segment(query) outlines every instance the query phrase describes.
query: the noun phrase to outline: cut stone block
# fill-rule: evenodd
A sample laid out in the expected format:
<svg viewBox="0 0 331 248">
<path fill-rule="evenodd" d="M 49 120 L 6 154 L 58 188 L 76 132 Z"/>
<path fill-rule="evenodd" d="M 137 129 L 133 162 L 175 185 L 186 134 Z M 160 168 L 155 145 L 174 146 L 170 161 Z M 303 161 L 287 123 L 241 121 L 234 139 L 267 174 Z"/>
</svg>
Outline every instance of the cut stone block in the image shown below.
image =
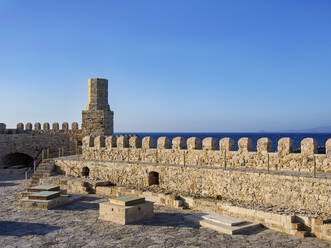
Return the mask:
<svg viewBox="0 0 331 248">
<path fill-rule="evenodd" d="M 209 228 L 214 230 L 220 232 L 232 235 L 235 234 L 239 234 L 243 232 L 257 228 L 261 226 L 261 224 L 244 221 L 234 218 L 226 216 L 224 216 L 202 213 L 197 213 L 199 214 L 195 214 L 184 216 L 185 220 L 199 224 L 200 226 Z"/>
<path fill-rule="evenodd" d="M 121 196 L 123 197 L 113 198 L 115 199 L 111 199 L 108 201 L 112 204 L 123 206 L 130 206 L 136 204 L 145 202 L 145 198 L 140 196 Z"/>
<path fill-rule="evenodd" d="M 60 186 L 54 185 L 39 185 L 37 186 L 31 187 L 26 191 L 30 192 L 34 192 L 51 191 L 60 191 Z"/>
<path fill-rule="evenodd" d="M 129 206 L 122 206 L 114 204 L 108 202 L 99 204 L 99 219 L 101 220 L 114 222 L 115 223 L 124 225 L 136 222 L 140 220 L 147 219 L 153 217 L 154 213 L 153 212 L 153 202 L 150 202 L 146 201 L 146 202 L 133 205 Z"/>
<path fill-rule="evenodd" d="M 59 196 L 60 196 L 60 191 L 43 191 L 35 193 L 34 193 L 28 196 L 28 199 L 31 200 L 47 200 L 55 198 Z"/>
<path fill-rule="evenodd" d="M 235 218 L 227 216 L 223 216 L 214 214 L 198 213 L 200 214 L 196 214 L 196 216 L 199 216 L 206 220 L 213 221 L 222 224 L 230 226 L 237 226 L 245 223 L 247 222 L 236 218 Z"/>
<path fill-rule="evenodd" d="M 63 195 L 52 199 L 46 200 L 33 200 L 26 198 L 21 199 L 20 203 L 20 207 L 24 208 L 43 209 L 47 210 L 52 208 L 64 205 L 78 200 L 82 198 L 84 196 L 80 195 Z"/>
</svg>

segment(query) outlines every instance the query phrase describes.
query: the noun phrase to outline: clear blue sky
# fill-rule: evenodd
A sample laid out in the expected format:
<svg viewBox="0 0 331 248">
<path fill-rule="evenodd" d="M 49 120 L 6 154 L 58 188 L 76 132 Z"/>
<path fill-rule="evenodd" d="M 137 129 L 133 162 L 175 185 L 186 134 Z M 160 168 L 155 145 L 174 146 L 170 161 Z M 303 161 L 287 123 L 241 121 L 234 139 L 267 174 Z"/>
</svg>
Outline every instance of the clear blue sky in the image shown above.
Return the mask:
<svg viewBox="0 0 331 248">
<path fill-rule="evenodd" d="M 18 122 L 44 122 L 81 121 L 81 111 L 87 105 L 87 80 L 91 77 L 109 78 L 109 101 L 111 109 L 115 111 L 115 131 L 176 131 L 180 132 L 239 131 L 272 131 L 307 128 L 331 125 L 331 0 L 277 0 L 271 1 L 171 0 L 93 1 L 75 0 L 0 0 L 0 121 L 13 128 Z"/>
</svg>

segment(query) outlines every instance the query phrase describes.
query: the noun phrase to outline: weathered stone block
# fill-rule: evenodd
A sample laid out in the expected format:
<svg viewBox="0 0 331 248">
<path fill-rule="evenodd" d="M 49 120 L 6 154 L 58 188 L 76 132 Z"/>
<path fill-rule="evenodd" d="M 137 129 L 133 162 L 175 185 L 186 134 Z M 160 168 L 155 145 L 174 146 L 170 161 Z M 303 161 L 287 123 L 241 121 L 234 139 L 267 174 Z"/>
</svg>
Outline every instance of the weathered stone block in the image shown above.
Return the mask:
<svg viewBox="0 0 331 248">
<path fill-rule="evenodd" d="M 201 145 L 202 145 L 201 139 L 200 139 L 196 137 L 191 137 L 187 139 L 187 149 L 190 150 L 199 150 L 201 149 Z"/>
<path fill-rule="evenodd" d="M 62 125 L 62 130 L 67 131 L 69 130 L 69 124 L 67 122 L 63 122 Z"/>
<path fill-rule="evenodd" d="M 59 131 L 59 124 L 60 123 L 56 122 L 52 124 L 52 130 L 57 131 Z"/>
<path fill-rule="evenodd" d="M 203 150 L 217 150 L 217 143 L 216 139 L 215 139 L 211 137 L 206 137 L 208 138 L 204 138 L 203 141 Z"/>
<path fill-rule="evenodd" d="M 185 139 L 182 137 L 175 137 L 174 139 L 173 137 L 172 144 L 172 148 L 175 149 L 185 149 Z"/>
<path fill-rule="evenodd" d="M 287 137 L 279 139 L 278 144 L 278 153 L 284 156 L 288 154 L 293 153 L 294 149 L 294 141 L 290 138 Z"/>
<path fill-rule="evenodd" d="M 17 125 L 17 129 L 20 130 L 24 130 L 24 124 L 22 123 L 18 123 Z"/>
<path fill-rule="evenodd" d="M 94 145 L 96 148 L 100 148 L 105 147 L 105 137 L 103 136 L 98 136 L 96 137 L 95 137 L 94 141 Z"/>
<path fill-rule="evenodd" d="M 147 149 L 154 148 L 155 144 L 155 140 L 152 137 L 148 136 L 146 138 L 145 136 L 142 140 L 142 147 L 143 149 Z"/>
<path fill-rule="evenodd" d="M 242 138 L 240 138 L 238 142 L 239 152 L 245 152 L 252 151 L 253 149 L 253 143 L 251 139 L 246 137 Z"/>
<path fill-rule="evenodd" d="M 77 130 L 79 129 L 79 124 L 77 122 L 73 122 L 72 125 L 72 130 L 76 131 Z"/>
<path fill-rule="evenodd" d="M 128 148 L 129 146 L 129 140 L 127 136 L 124 135 L 117 138 L 117 147 L 120 148 Z"/>
<path fill-rule="evenodd" d="M 82 141 L 83 146 L 88 148 L 90 147 L 94 147 L 94 137 L 92 136 L 85 136 Z"/>
<path fill-rule="evenodd" d="M 262 138 L 260 138 L 257 142 L 257 151 L 261 153 L 270 152 L 274 151 L 273 150 L 273 145 L 272 140 L 266 137 Z"/>
<path fill-rule="evenodd" d="M 38 122 L 34 124 L 34 130 L 36 131 L 40 131 L 41 129 L 41 124 Z"/>
<path fill-rule="evenodd" d="M 169 149 L 170 147 L 170 141 L 168 137 L 159 137 L 157 141 L 157 148 L 160 149 Z"/>
<path fill-rule="evenodd" d="M 129 147 L 132 148 L 141 148 L 141 141 L 139 137 L 137 136 L 132 136 L 134 137 L 130 137 L 129 142 Z"/>
<path fill-rule="evenodd" d="M 233 139 L 229 138 L 222 138 L 219 142 L 219 144 L 220 150 L 225 151 L 234 151 L 235 149 L 235 144 Z"/>
<path fill-rule="evenodd" d="M 117 147 L 116 140 L 117 142 L 116 137 L 117 136 L 107 136 L 106 139 L 106 147 L 111 149 L 112 148 Z"/>
<path fill-rule="evenodd" d="M 146 202 L 129 206 L 122 206 L 109 203 L 108 202 L 104 203 L 99 203 L 99 218 L 100 220 L 109 221 L 119 224 L 123 225 L 136 222 L 140 220 L 149 218 L 153 217 L 154 213 L 153 212 L 153 203 L 151 202 L 146 201 Z"/>
<path fill-rule="evenodd" d="M 6 124 L 4 123 L 0 123 L 0 130 L 5 130 L 6 128 Z"/>
<path fill-rule="evenodd" d="M 316 140 L 312 138 L 306 138 L 301 141 L 301 154 L 306 155 L 310 155 L 317 154 L 318 152 L 318 144 Z"/>
<path fill-rule="evenodd" d="M 43 130 L 47 130 L 46 131 L 50 129 L 50 124 L 48 123 L 43 123 Z"/>
<path fill-rule="evenodd" d="M 32 123 L 28 122 L 27 124 L 26 122 L 25 130 L 30 131 L 32 130 Z"/>
<path fill-rule="evenodd" d="M 326 153 L 328 157 L 331 157 L 331 138 L 327 140 L 326 143 L 325 148 L 326 146 Z"/>
</svg>

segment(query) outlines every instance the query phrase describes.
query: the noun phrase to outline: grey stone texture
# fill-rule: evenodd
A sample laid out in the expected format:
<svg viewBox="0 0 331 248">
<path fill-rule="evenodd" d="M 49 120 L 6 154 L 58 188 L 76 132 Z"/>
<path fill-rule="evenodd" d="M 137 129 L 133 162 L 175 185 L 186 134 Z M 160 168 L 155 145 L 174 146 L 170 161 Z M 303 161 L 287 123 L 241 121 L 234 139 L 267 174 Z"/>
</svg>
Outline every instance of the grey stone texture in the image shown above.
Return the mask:
<svg viewBox="0 0 331 248">
<path fill-rule="evenodd" d="M 114 149 L 113 153 L 114 157 L 109 162 L 102 159 L 95 158 L 90 160 L 83 160 L 79 158 L 67 160 L 59 159 L 55 159 L 55 163 L 60 172 L 68 176 L 80 177 L 84 167 L 88 167 L 90 178 L 108 181 L 119 186 L 125 186 L 129 185 L 139 189 L 145 185 L 145 179 L 148 178 L 150 172 L 157 172 L 159 176 L 159 183 L 158 187 L 169 192 L 176 192 L 181 195 L 213 198 L 219 194 L 225 199 L 250 203 L 250 202 L 262 205 L 270 205 L 282 208 L 292 209 L 295 211 L 308 211 L 322 213 L 331 219 L 331 210 L 329 189 L 331 188 L 331 178 L 306 176 L 307 175 L 298 175 L 271 173 L 264 171 L 253 170 L 225 169 L 221 167 L 203 166 L 174 166 L 173 163 L 159 163 L 142 161 L 138 161 L 145 156 L 139 148 L 136 154 L 132 149 Z M 176 163 L 177 156 L 170 156 L 177 150 L 172 149 L 162 150 L 167 152 L 166 157 L 173 159 Z M 159 160 L 162 160 L 161 155 L 162 149 L 158 149 Z"/>
<path fill-rule="evenodd" d="M 152 137 L 148 136 L 146 138 L 145 136 L 142 140 L 142 148 L 145 149 L 150 149 L 155 147 L 155 141 Z"/>
<path fill-rule="evenodd" d="M 168 137 L 159 137 L 157 141 L 157 148 L 160 149 L 169 149 L 170 147 L 170 141 Z"/>
<path fill-rule="evenodd" d="M 173 137 L 172 144 L 172 148 L 175 149 L 185 149 L 185 139 L 182 137 L 175 137 L 174 139 Z"/>
<path fill-rule="evenodd" d="M 278 153 L 279 153 L 283 155 L 287 155 L 291 153 L 293 153 L 294 149 L 294 143 L 293 139 L 286 137 L 279 139 L 278 144 Z"/>
<path fill-rule="evenodd" d="M 92 78 L 88 80 L 88 103 L 86 109 L 82 111 L 82 128 L 83 136 L 90 135 L 96 136 L 103 135 L 113 135 L 113 121 L 114 113 L 110 109 L 108 102 L 108 79 Z"/>
<path fill-rule="evenodd" d="M 201 149 L 201 143 L 202 145 L 201 139 L 200 139 L 196 137 L 191 137 L 187 139 L 187 149 L 190 150 L 197 150 Z"/>
<path fill-rule="evenodd" d="M 6 155 L 17 153 L 22 153 L 30 156 L 34 159 L 38 154 L 43 149 L 49 148 L 50 157 L 57 157 L 60 148 L 64 148 L 68 154 L 74 154 L 75 146 L 75 141 L 69 136 L 65 134 L 50 134 L 46 135 L 42 134 L 5 134 L 0 136 L 0 165 L 3 164 L 3 160 Z"/>
<path fill-rule="evenodd" d="M 235 143 L 233 139 L 231 138 L 224 138 L 219 141 L 219 146 L 221 151 L 234 151 L 235 149 Z"/>
<path fill-rule="evenodd" d="M 331 172 L 331 156 L 330 152 L 326 154 L 307 154 L 306 150 L 315 151 L 316 143 L 302 144 L 302 153 L 292 153 L 292 140 L 288 138 L 282 138 L 279 142 L 277 152 L 271 152 L 271 141 L 267 138 L 261 138 L 258 144 L 257 152 L 253 150 L 250 139 L 244 137 L 238 141 L 239 151 L 233 150 L 234 144 L 230 138 L 225 138 L 220 141 L 221 145 L 220 150 L 213 150 L 189 149 L 190 142 L 195 139 L 189 138 L 188 149 L 170 149 L 170 140 L 166 137 L 160 137 L 157 142 L 158 148 L 143 149 L 137 148 L 130 148 L 130 151 L 123 151 L 120 149 L 98 149 L 94 148 L 88 149 L 83 149 L 83 158 L 87 160 L 114 160 L 135 161 L 128 154 L 135 154 L 136 159 L 143 162 L 154 162 L 167 164 L 180 165 L 204 166 L 235 168 L 259 169 L 275 171 L 286 171 L 312 173 L 315 171 L 318 174 Z M 120 140 L 120 147 L 117 143 L 117 148 L 129 148 L 127 138 L 123 137 Z M 204 138 L 205 146 L 211 144 L 211 139 L 207 138 L 206 142 Z M 327 152 L 330 150 L 330 139 L 326 142 Z M 181 138 L 181 146 L 186 143 Z M 215 149 L 217 142 L 213 140 L 214 148 Z M 122 146 L 125 138 L 125 146 Z"/>
<path fill-rule="evenodd" d="M 262 229 L 249 235 L 227 235 L 205 228 L 199 228 L 195 225 L 184 221 L 184 216 L 193 212 L 189 210 L 181 210 L 155 206 L 155 217 L 135 224 L 124 226 L 98 220 L 98 204 L 107 200 L 108 198 L 92 195 L 71 204 L 48 211 L 22 209 L 18 208 L 17 196 L 23 189 L 23 175 L 19 181 L 16 177 L 0 176 L 0 233 L 0 247 L 6 248 L 15 247 L 87 247 L 140 248 L 177 247 L 195 247 L 244 248 L 248 247 L 261 248 L 272 248 L 276 247 L 291 248 L 301 248 L 330 247 L 331 243 L 314 238 L 301 238 L 266 229 Z"/>
</svg>

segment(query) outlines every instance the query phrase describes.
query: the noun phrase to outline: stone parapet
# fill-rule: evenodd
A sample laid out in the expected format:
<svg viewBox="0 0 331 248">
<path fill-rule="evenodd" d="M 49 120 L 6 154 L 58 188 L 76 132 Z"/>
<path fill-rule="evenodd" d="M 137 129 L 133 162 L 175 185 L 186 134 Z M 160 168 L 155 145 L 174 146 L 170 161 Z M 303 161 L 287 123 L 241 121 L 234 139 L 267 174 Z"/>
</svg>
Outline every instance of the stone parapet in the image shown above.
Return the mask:
<svg viewBox="0 0 331 248">
<path fill-rule="evenodd" d="M 257 141 L 257 151 L 252 151 L 253 148 L 251 140 L 247 138 L 241 138 L 238 142 L 239 151 L 235 151 L 233 139 L 224 138 L 219 142 L 221 147 L 217 148 L 217 140 L 210 138 L 206 138 L 202 141 L 203 149 L 201 147 L 201 140 L 195 137 L 191 137 L 185 143 L 185 139 L 181 137 L 177 137 L 172 140 L 172 147 L 170 147 L 170 140 L 166 137 L 160 137 L 157 141 L 157 148 L 154 148 L 154 140 L 150 137 L 143 138 L 143 144 L 141 149 L 140 137 L 135 137 L 130 139 L 130 144 L 127 136 L 117 137 L 117 145 L 112 141 L 112 146 L 107 145 L 101 149 L 95 146 L 85 146 L 83 143 L 83 158 L 86 160 L 96 160 L 144 162 L 156 162 L 162 164 L 168 164 L 182 166 L 205 166 L 235 168 L 252 168 L 276 171 L 290 171 L 312 173 L 331 173 L 330 140 L 326 142 L 326 146 L 327 154 L 316 154 L 316 149 L 317 143 L 311 139 L 307 139 L 303 140 L 303 148 L 301 153 L 293 153 L 293 141 L 288 138 L 279 139 L 277 152 L 272 151 L 272 141 L 268 138 L 262 138 Z M 106 136 L 106 140 L 113 136 Z M 89 139 L 95 139 L 91 135 Z"/>
<path fill-rule="evenodd" d="M 267 205 L 302 212 L 306 211 L 323 214 L 325 217 L 330 218 L 331 208 L 329 201 L 329 190 L 331 186 L 331 178 L 312 177 L 287 174 L 280 174 L 276 172 L 269 173 L 260 171 L 251 170 L 241 170 L 210 167 L 184 166 L 176 166 L 164 164 L 142 162 L 114 161 L 89 161 L 78 159 L 55 159 L 55 163 L 58 169 L 67 176 L 81 177 L 84 168 L 89 168 L 89 178 L 110 182 L 118 186 L 131 186 L 135 188 L 144 188 L 146 185 L 146 178 L 157 176 L 157 185 L 160 191 L 177 193 L 185 196 L 207 197 L 214 198 L 219 195 L 226 200 L 238 201 L 249 204 Z"/>
</svg>

